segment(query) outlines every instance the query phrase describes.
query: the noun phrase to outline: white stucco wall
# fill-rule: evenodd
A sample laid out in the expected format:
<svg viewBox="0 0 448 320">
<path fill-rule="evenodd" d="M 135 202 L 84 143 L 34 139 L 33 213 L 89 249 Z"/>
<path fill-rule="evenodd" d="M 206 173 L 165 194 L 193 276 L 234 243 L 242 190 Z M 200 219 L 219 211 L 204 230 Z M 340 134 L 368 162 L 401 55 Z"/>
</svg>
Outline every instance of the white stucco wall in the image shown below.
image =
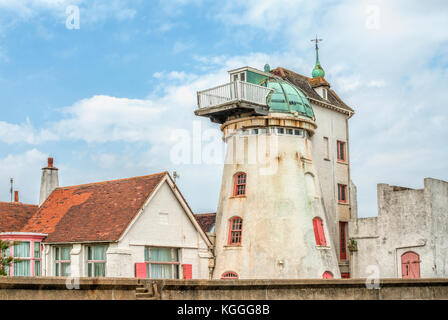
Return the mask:
<svg viewBox="0 0 448 320">
<path fill-rule="evenodd" d="M 378 217 L 365 219 L 353 219 L 350 223 L 351 236 L 358 241 L 358 251 L 353 253 L 353 277 L 364 277 L 369 274 L 366 270 L 367 265 L 377 265 L 380 271 L 380 278 L 402 278 L 401 257 L 405 252 L 410 251 L 417 253 L 420 258 L 420 274 L 422 278 L 441 277 L 448 277 L 448 182 L 427 178 L 424 184 L 424 189 L 409 189 L 382 184 L 378 184 Z"/>
</svg>

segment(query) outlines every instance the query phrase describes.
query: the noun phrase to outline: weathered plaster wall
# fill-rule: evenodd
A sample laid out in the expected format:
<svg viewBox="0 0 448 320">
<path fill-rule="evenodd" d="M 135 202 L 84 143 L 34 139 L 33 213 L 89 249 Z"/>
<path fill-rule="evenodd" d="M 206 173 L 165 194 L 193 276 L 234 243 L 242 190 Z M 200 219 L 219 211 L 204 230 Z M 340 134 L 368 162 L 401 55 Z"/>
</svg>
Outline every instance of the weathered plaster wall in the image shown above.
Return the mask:
<svg viewBox="0 0 448 320">
<path fill-rule="evenodd" d="M 216 236 L 215 245 L 216 265 L 213 277 L 218 280 L 225 271 L 233 271 L 239 274 L 240 279 L 281 278 L 321 278 L 324 271 L 331 271 L 336 278 L 340 277 L 334 245 L 329 236 L 319 185 L 319 181 L 313 163 L 311 141 L 301 136 L 269 134 L 262 134 L 245 136 L 238 133 L 227 139 L 227 151 L 223 174 L 219 203 L 216 220 Z M 229 221 L 234 215 L 243 218 L 242 245 L 228 245 Z M 317 247 L 316 245 L 312 219 L 316 216 L 323 218 L 328 247 Z M 234 175 L 241 171 L 247 173 L 246 195 L 242 197 L 233 197 Z M 305 173 L 313 174 L 312 178 L 305 179 Z"/>
<path fill-rule="evenodd" d="M 353 253 L 353 273 L 354 277 L 364 277 L 369 275 L 365 268 L 369 265 L 377 265 L 379 269 L 381 278 L 402 278 L 401 261 L 401 255 L 408 251 L 412 251 L 420 255 L 420 274 L 422 278 L 441 277 L 448 277 L 448 228 L 448 182 L 427 178 L 424 184 L 425 188 L 417 190 L 380 184 L 378 186 L 378 218 L 356 219 L 351 221 L 349 227 L 352 235 L 358 242 L 358 251 Z"/>
</svg>

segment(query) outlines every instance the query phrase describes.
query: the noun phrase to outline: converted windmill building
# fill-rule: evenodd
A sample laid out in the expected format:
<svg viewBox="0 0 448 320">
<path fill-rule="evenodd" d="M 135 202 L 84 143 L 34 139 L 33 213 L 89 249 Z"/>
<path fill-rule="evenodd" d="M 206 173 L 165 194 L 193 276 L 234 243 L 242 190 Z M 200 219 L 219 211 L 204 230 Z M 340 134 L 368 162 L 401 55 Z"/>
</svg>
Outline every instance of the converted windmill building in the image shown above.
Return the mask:
<svg viewBox="0 0 448 320">
<path fill-rule="evenodd" d="M 229 71 L 230 82 L 214 88 L 198 92 L 198 108 L 194 114 L 210 118 L 214 122 L 219 123 L 227 148 L 216 220 L 214 252 L 216 258 L 213 278 L 331 278 L 348 277 L 349 269 L 347 250 L 347 223 L 350 219 L 348 137 L 348 119 L 355 113 L 330 88 L 318 58 L 318 47 L 316 42 L 316 65 L 311 79 L 280 67 L 271 71 L 268 64 L 263 71 L 248 66 Z"/>
</svg>

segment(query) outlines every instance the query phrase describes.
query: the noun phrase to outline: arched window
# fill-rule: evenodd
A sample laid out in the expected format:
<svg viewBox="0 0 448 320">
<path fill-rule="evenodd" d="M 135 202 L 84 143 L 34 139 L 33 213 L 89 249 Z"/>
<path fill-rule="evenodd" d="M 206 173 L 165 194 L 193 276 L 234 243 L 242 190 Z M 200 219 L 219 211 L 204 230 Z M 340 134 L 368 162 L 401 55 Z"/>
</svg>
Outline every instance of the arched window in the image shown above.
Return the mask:
<svg viewBox="0 0 448 320">
<path fill-rule="evenodd" d="M 230 219 L 229 227 L 229 231 L 228 244 L 231 245 L 237 245 L 241 244 L 242 236 L 242 230 L 243 220 L 239 217 L 234 217 Z"/>
<path fill-rule="evenodd" d="M 232 271 L 228 271 L 224 273 L 223 273 L 221 277 L 221 279 L 227 279 L 225 280 L 234 279 L 238 279 L 238 274 L 236 272 Z"/>
<path fill-rule="evenodd" d="M 322 219 L 318 217 L 315 217 L 313 220 L 313 226 L 315 235 L 316 243 L 319 246 L 326 246 L 326 240 L 324 232 L 323 223 Z"/>
<path fill-rule="evenodd" d="M 329 271 L 325 271 L 323 274 L 323 279 L 332 279 L 334 278 L 333 274 Z"/>
<path fill-rule="evenodd" d="M 410 251 L 404 253 L 401 257 L 402 269 L 402 278 L 420 278 L 420 261 L 419 256 L 417 253 Z"/>
<path fill-rule="evenodd" d="M 241 196 L 246 194 L 246 175 L 244 172 L 240 172 L 235 175 L 234 182 L 234 196 Z"/>
</svg>

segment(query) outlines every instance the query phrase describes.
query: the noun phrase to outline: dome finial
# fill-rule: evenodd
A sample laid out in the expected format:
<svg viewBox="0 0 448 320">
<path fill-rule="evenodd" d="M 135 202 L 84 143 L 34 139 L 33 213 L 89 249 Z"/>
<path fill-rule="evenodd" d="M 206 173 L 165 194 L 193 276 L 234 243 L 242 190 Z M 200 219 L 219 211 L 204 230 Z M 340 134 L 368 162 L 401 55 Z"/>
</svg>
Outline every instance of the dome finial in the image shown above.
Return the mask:
<svg viewBox="0 0 448 320">
<path fill-rule="evenodd" d="M 317 35 L 316 34 L 316 38 L 311 40 L 313 42 L 315 42 L 316 58 L 316 63 L 314 68 L 312 72 L 312 77 L 315 78 L 320 77 L 324 77 L 325 75 L 325 73 L 323 69 L 320 64 L 318 49 L 319 51 L 318 42 L 320 42 L 324 40 L 322 39 L 318 39 Z"/>
</svg>

